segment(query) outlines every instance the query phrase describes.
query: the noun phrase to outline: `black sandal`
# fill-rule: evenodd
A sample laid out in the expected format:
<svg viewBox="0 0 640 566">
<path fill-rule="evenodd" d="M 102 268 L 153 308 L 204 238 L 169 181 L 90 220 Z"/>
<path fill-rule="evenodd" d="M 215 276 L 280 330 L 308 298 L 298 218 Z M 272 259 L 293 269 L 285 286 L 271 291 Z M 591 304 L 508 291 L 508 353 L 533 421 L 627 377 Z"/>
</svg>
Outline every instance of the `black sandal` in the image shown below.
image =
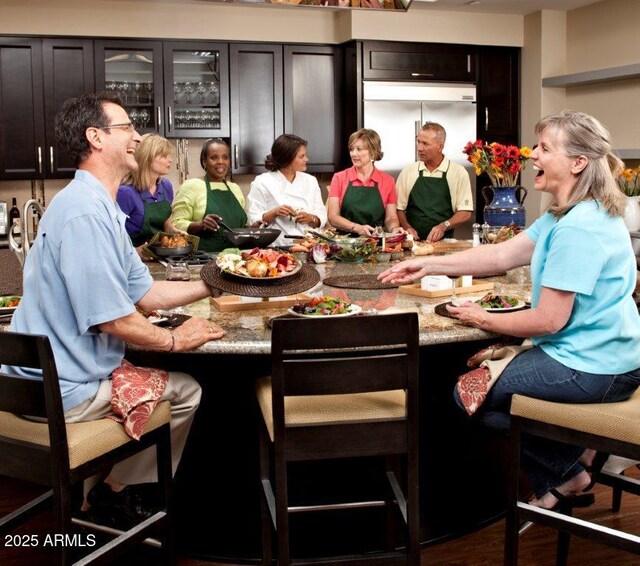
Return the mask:
<svg viewBox="0 0 640 566">
<path fill-rule="evenodd" d="M 591 474 L 591 480 L 589 484 L 581 491 L 588 492 L 594 487 L 597 482 L 597 479 L 610 454 L 601 452 L 596 452 L 595 456 L 591 465 L 589 466 L 584 466 L 586 471 Z"/>
<path fill-rule="evenodd" d="M 595 504 L 595 497 L 593 493 L 580 493 L 568 495 L 565 495 L 561 493 L 554 488 L 548 490 L 552 495 L 558 499 L 558 502 L 549 510 L 556 510 L 562 513 L 565 513 L 575 508 L 585 508 Z"/>
</svg>

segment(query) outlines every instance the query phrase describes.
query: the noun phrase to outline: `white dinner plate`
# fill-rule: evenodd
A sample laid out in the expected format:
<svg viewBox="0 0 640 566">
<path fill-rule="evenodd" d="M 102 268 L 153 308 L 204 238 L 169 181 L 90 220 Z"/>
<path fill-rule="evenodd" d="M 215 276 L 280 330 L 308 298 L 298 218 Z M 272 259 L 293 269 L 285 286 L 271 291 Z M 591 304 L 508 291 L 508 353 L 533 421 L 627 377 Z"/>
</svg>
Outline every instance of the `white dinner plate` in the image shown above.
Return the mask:
<svg viewBox="0 0 640 566">
<path fill-rule="evenodd" d="M 14 306 L 10 307 L 0 307 L 0 315 L 6 314 L 10 314 L 14 312 L 16 310 L 17 306 Z M 0 297 L 0 299 L 3 299 L 7 297 L 21 297 L 17 295 L 6 295 L 8 296 L 4 296 Z"/>
<path fill-rule="evenodd" d="M 523 301 L 519 299 L 515 306 L 510 307 L 498 308 L 486 308 L 485 310 L 488 312 L 507 312 L 511 311 L 518 310 L 524 307 L 527 304 Z"/>
<path fill-rule="evenodd" d="M 306 318 L 321 319 L 327 317 L 336 318 L 341 317 L 345 317 L 354 315 L 358 314 L 362 312 L 362 307 L 355 304 L 351 304 L 345 313 L 332 315 L 307 314 L 299 313 L 293 310 L 293 308 L 289 308 L 287 312 L 294 316 Z"/>
</svg>

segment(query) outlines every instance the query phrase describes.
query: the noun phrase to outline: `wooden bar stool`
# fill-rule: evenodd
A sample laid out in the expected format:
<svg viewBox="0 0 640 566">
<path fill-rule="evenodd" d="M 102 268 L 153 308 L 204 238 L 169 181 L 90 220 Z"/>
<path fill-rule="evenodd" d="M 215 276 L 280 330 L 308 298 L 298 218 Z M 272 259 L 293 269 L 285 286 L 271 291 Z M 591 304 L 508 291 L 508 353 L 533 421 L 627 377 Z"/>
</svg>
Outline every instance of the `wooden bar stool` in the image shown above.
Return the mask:
<svg viewBox="0 0 640 566">
<path fill-rule="evenodd" d="M 640 388 L 627 401 L 613 403 L 575 404 L 549 402 L 520 395 L 513 395 L 511 407 L 512 424 L 511 433 L 511 461 L 507 500 L 507 511 L 504 564 L 510 566 L 516 565 L 518 560 L 519 522 L 525 520 L 559 530 L 558 564 L 565 563 L 568 550 L 568 536 L 573 534 L 594 540 L 607 545 L 640 555 L 640 536 L 635 535 L 518 501 L 518 485 L 522 435 L 528 434 L 585 447 L 634 459 L 640 459 Z"/>
<path fill-rule="evenodd" d="M 418 414 L 417 410 L 418 342 L 418 321 L 415 312 L 380 316 L 368 316 L 320 320 L 290 319 L 274 319 L 272 335 L 272 376 L 259 380 L 256 390 L 262 417 L 260 436 L 260 456 L 263 524 L 263 565 L 272 565 L 272 530 L 277 533 L 278 565 L 303 564 L 365 566 L 420 566 L 418 490 Z M 389 522 L 403 524 L 404 544 L 395 546 L 392 536 L 382 551 L 317 558 L 293 559 L 290 554 L 290 514 L 306 511 L 336 511 L 375 506 L 386 507 Z M 380 471 L 387 487 L 384 501 L 332 501 L 328 504 L 319 504 L 315 497 L 321 490 L 316 490 L 302 506 L 290 506 L 288 485 L 289 463 L 361 457 L 384 457 L 386 466 Z M 396 457 L 402 460 L 404 473 L 396 474 Z"/>
</svg>

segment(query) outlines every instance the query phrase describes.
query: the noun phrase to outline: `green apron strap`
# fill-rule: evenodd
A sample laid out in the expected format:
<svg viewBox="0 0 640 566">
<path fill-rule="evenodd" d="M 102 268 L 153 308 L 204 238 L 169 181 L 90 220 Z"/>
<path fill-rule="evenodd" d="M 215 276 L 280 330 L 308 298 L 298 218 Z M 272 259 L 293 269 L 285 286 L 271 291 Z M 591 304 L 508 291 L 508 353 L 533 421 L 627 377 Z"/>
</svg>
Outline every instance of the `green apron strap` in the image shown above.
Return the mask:
<svg viewBox="0 0 640 566">
<path fill-rule="evenodd" d="M 206 175 L 205 180 L 207 199 L 206 209 L 204 215 L 212 214 L 216 214 L 222 217 L 227 225 L 232 228 L 245 227 L 247 220 L 246 213 L 238 200 L 225 181 L 226 190 L 212 189 L 208 175 Z M 199 249 L 209 252 L 217 252 L 229 247 L 236 247 L 223 234 L 222 230 L 218 230 L 214 232 L 206 231 L 199 233 L 200 239 Z"/>
<path fill-rule="evenodd" d="M 441 178 L 423 176 L 423 170 L 419 170 L 419 175 L 410 193 L 405 213 L 409 223 L 417 232 L 421 240 L 426 239 L 432 228 L 445 220 L 450 219 L 453 213 L 450 190 L 444 171 Z M 453 228 L 445 232 L 444 237 L 449 238 L 453 236 Z"/>
<path fill-rule="evenodd" d="M 353 222 L 360 224 L 367 224 L 373 227 L 380 226 L 384 226 L 385 214 L 385 208 L 376 182 L 373 186 L 356 186 L 351 183 L 349 183 L 342 202 L 340 211 L 340 215 Z"/>
<path fill-rule="evenodd" d="M 139 233 L 130 235 L 134 246 L 138 246 L 143 244 L 151 239 L 155 233 L 164 231 L 164 222 L 171 216 L 171 205 L 167 200 L 156 202 L 143 202 L 144 215 L 142 228 Z"/>
</svg>

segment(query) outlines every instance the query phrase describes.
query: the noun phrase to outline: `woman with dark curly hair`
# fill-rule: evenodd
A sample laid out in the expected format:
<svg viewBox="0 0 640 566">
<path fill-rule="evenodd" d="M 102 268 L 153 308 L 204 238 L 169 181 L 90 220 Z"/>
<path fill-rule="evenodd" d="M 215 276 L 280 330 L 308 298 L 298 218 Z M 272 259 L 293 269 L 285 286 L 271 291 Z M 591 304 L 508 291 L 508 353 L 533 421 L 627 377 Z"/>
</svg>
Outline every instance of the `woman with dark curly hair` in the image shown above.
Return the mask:
<svg viewBox="0 0 640 566">
<path fill-rule="evenodd" d="M 221 217 L 225 224 L 232 228 L 245 227 L 247 218 L 244 208 L 245 202 L 240 186 L 227 180 L 230 162 L 228 145 L 220 138 L 213 138 L 205 141 L 201 151 L 200 162 L 205 172 L 204 178 L 189 179 L 181 185 L 174 201 L 170 220 L 177 229 L 199 236 L 200 240 L 199 248 L 209 252 L 216 252 L 228 247 L 235 247 L 218 228 L 218 221 Z"/>
<path fill-rule="evenodd" d="M 379 135 L 373 130 L 363 128 L 350 135 L 348 145 L 353 167 L 337 173 L 333 177 L 330 188 L 328 202 L 329 223 L 334 227 L 344 232 L 354 233 L 363 236 L 371 236 L 376 227 L 385 227 L 387 231 L 402 231 L 397 214 L 396 205 L 397 200 L 394 179 L 388 174 L 377 169 L 374 164 L 383 157 Z"/>
<path fill-rule="evenodd" d="M 265 161 L 265 167 L 269 172 L 260 175 L 252 182 L 248 200 L 249 219 L 251 223 L 261 222 L 281 230 L 281 234 L 273 245 L 284 245 L 288 243 L 284 235 L 298 235 L 302 236 L 305 228 L 321 228 L 326 222 L 327 216 L 317 179 L 311 175 L 304 172 L 307 167 L 307 141 L 295 135 L 283 134 L 274 141 L 271 150 Z"/>
</svg>

